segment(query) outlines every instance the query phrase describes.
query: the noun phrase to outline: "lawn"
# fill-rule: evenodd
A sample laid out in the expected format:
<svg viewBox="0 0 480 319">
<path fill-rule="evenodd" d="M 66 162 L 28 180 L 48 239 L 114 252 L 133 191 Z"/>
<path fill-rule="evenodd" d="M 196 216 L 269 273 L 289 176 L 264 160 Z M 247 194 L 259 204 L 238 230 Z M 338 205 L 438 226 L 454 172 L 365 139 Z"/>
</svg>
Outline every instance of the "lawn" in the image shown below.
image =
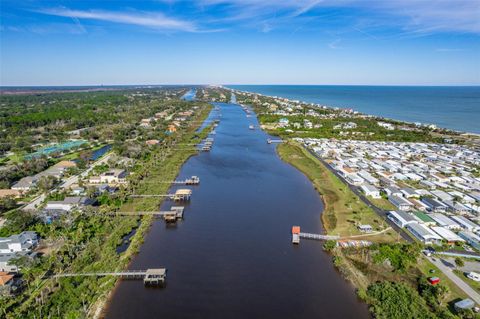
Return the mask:
<svg viewBox="0 0 480 319">
<path fill-rule="evenodd" d="M 386 222 L 356 196 L 345 184 L 326 168 L 323 164 L 300 145 L 294 142 L 287 142 L 279 145 L 277 149 L 279 155 L 285 162 L 289 163 L 304 173 L 312 182 L 320 194 L 325 204 L 325 209 L 322 215 L 322 219 L 325 230 L 328 234 L 344 236 L 358 235 L 363 234 L 357 230 L 357 226 L 361 224 L 370 224 L 377 231 L 384 230 L 387 226 Z M 391 230 L 376 236 L 370 236 L 365 238 L 371 241 L 382 242 L 392 242 L 400 240 L 398 235 L 395 231 Z"/>
<path fill-rule="evenodd" d="M 387 210 L 396 210 L 396 207 L 390 202 L 386 199 L 382 198 L 374 198 L 368 197 L 372 204 L 382 209 Z"/>
</svg>

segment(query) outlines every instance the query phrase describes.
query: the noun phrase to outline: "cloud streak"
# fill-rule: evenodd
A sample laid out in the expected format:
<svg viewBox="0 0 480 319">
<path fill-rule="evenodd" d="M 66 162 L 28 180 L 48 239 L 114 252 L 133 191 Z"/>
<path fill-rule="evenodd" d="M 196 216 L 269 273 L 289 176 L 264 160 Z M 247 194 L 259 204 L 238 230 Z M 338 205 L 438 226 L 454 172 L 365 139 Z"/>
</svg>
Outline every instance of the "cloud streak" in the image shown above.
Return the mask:
<svg viewBox="0 0 480 319">
<path fill-rule="evenodd" d="M 354 10 L 368 14 L 368 18 L 374 20 L 377 24 L 394 25 L 403 32 L 426 34 L 445 32 L 480 33 L 480 0 L 438 0 L 434 1 L 424 0 L 371 0 L 367 1 L 361 0 L 233 0 L 199 0 L 197 3 L 199 7 L 206 8 L 217 6 L 226 6 L 227 19 L 235 17 L 239 20 L 256 19 L 273 14 L 281 16 L 283 13 L 284 22 L 287 23 L 300 16 L 310 15 L 314 16 L 327 9 Z"/>
<path fill-rule="evenodd" d="M 95 10 L 73 10 L 66 8 L 52 8 L 36 11 L 43 14 L 62 17 L 66 17 L 79 20 L 82 19 L 103 21 L 115 23 L 132 25 L 146 27 L 161 30 L 195 32 L 199 31 L 195 24 L 189 21 L 168 17 L 161 13 L 128 12 L 99 11 Z"/>
</svg>

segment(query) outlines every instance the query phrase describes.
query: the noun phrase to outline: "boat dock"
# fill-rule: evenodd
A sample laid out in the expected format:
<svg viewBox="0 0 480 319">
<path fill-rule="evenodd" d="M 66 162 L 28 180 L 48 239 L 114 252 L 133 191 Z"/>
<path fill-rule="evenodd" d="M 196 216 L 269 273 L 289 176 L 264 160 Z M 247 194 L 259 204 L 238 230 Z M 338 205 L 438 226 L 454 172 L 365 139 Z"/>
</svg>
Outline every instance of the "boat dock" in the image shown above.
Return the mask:
<svg viewBox="0 0 480 319">
<path fill-rule="evenodd" d="M 203 142 L 200 149 L 202 151 L 210 151 L 213 146 L 214 138 L 210 137 L 207 137 Z"/>
<path fill-rule="evenodd" d="M 183 217 L 184 211 L 184 207 L 182 206 L 172 206 L 170 210 L 166 211 L 123 211 L 107 213 L 107 215 L 120 216 L 140 216 L 151 215 L 157 217 L 163 217 L 167 215 L 174 215 L 178 219 L 182 219 Z"/>
<path fill-rule="evenodd" d="M 200 178 L 197 176 L 191 176 L 190 178 L 186 178 L 185 180 L 164 181 L 155 181 L 151 183 L 166 183 L 174 185 L 199 185 L 200 183 Z"/>
<path fill-rule="evenodd" d="M 54 278 L 77 277 L 97 277 L 114 276 L 119 277 L 123 279 L 136 280 L 143 279 L 145 286 L 150 285 L 154 285 L 156 286 L 161 285 L 165 282 L 166 276 L 166 268 L 153 268 L 145 270 L 129 270 L 118 272 L 97 272 L 75 273 L 66 273 L 58 274 L 53 276 Z"/>
<path fill-rule="evenodd" d="M 268 140 L 267 138 L 267 142 L 268 144 L 277 143 L 281 143 L 284 141 L 282 140 L 274 140 L 269 138 Z"/>
<path fill-rule="evenodd" d="M 312 233 L 307 233 L 301 232 L 300 226 L 293 226 L 292 229 L 292 243 L 295 244 L 299 244 L 301 238 L 305 239 L 320 240 L 339 240 L 340 238 L 339 236 L 329 235 L 316 234 Z"/>
<path fill-rule="evenodd" d="M 139 198 L 160 197 L 165 197 L 171 199 L 175 201 L 189 201 L 191 197 L 192 191 L 193 190 L 187 189 L 179 189 L 173 194 L 136 194 L 130 195 L 130 197 L 135 198 Z"/>
</svg>

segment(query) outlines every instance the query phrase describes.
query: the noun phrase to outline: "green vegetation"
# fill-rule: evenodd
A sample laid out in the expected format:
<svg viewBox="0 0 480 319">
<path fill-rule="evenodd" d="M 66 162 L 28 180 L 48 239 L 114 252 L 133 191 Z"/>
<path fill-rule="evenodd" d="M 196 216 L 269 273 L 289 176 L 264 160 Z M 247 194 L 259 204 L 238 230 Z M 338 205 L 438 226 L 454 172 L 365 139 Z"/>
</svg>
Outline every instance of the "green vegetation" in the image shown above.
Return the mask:
<svg viewBox="0 0 480 319">
<path fill-rule="evenodd" d="M 196 94 L 196 98 L 201 101 L 225 102 L 226 103 L 230 102 L 231 98 L 231 92 L 228 90 L 222 88 L 218 88 L 202 87 L 197 90 Z"/>
<path fill-rule="evenodd" d="M 370 118 L 344 118 L 338 117 L 330 119 L 320 119 L 311 116 L 297 115 L 285 117 L 289 119 L 290 123 L 303 123 L 304 120 L 309 120 L 313 124 L 321 127 L 306 129 L 308 128 L 295 129 L 293 125 L 268 131 L 285 138 L 297 137 L 308 138 L 325 138 L 348 139 L 375 141 L 418 142 L 443 142 L 442 138 L 435 137 L 430 134 L 430 130 L 425 128 L 421 129 L 418 128 L 406 130 L 397 129 L 393 130 L 388 130 L 378 125 L 376 119 Z M 258 117 L 262 124 L 269 125 L 277 123 L 279 119 L 285 116 L 271 115 L 262 115 Z M 358 127 L 350 130 L 334 129 L 334 126 L 350 122 L 355 123 Z M 290 128 L 294 132 L 287 132 Z"/>
<path fill-rule="evenodd" d="M 457 133 L 442 129 L 437 129 L 433 131 L 429 128 L 416 126 L 412 124 L 354 113 L 349 110 L 322 108 L 306 103 L 281 100 L 257 94 L 239 93 L 236 98 L 239 103 L 251 105 L 259 117 L 259 121 L 267 132 L 273 135 L 277 135 L 285 139 L 294 137 L 307 138 L 327 138 L 381 141 L 416 142 L 441 142 L 446 138 L 453 140 L 457 143 L 465 143 L 465 139 Z M 356 127 L 351 129 L 333 128 L 337 125 L 341 125 L 350 122 L 355 123 Z M 278 127 L 278 120 L 286 117 L 290 123 L 285 127 Z M 378 125 L 378 121 L 380 121 L 394 125 L 394 129 L 390 130 Z M 305 120 L 311 122 L 311 127 L 303 125 Z M 278 115 L 277 111 L 284 111 Z"/>
<path fill-rule="evenodd" d="M 377 243 L 369 247 L 363 248 L 337 248 L 334 241 L 328 241 L 324 243 L 324 249 L 332 254 L 332 262 L 345 278 L 352 282 L 358 289 L 358 295 L 370 305 L 370 309 L 376 318 L 459 318 L 451 309 L 451 303 L 467 296 L 434 266 L 420 255 L 421 245 L 414 243 L 399 242 L 400 236 L 392 230 L 388 232 L 364 238 Z M 301 146 L 293 142 L 289 142 L 278 145 L 278 152 L 283 160 L 293 165 L 308 176 L 321 195 L 326 206 L 322 216 L 325 228 L 329 234 L 349 235 L 356 231 L 356 225 L 360 223 L 368 223 L 377 227 L 384 224 L 382 219 L 369 209 L 360 207 L 364 203 L 359 201 L 355 194 L 319 161 Z M 425 279 L 433 274 L 441 278 L 442 284 L 433 286 Z"/>
<path fill-rule="evenodd" d="M 387 228 L 385 221 L 363 202 L 341 181 L 332 173 L 316 158 L 297 143 L 289 142 L 280 144 L 277 149 L 280 156 L 283 160 L 291 164 L 304 173 L 312 182 L 321 195 L 325 206 L 325 208 L 321 216 L 324 228 L 328 233 L 343 236 L 359 235 L 363 234 L 356 227 L 361 224 L 370 224 L 377 232 Z M 391 230 L 375 236 L 368 236 L 369 240 L 373 240 L 379 242 L 392 242 L 398 239 L 395 232 Z"/>
<path fill-rule="evenodd" d="M 402 283 L 382 282 L 380 283 L 372 284 L 366 291 L 365 299 L 369 302 L 371 311 L 373 312 L 376 318 L 383 319 L 425 318 L 437 318 L 431 312 L 425 302 L 414 289 Z"/>
<path fill-rule="evenodd" d="M 7 318 L 82 318 L 91 317 L 103 306 L 116 282 L 116 278 L 73 277 L 54 279 L 49 275 L 64 272 L 116 271 L 127 268 L 130 260 L 138 251 L 153 220 L 151 216 L 139 217 L 112 216 L 105 213 L 121 210 L 157 210 L 162 200 L 147 198 L 130 198 L 129 194 L 164 193 L 170 186 L 166 183 L 155 183 L 159 180 L 173 180 L 185 161 L 198 151 L 193 147 L 178 147 L 178 145 L 195 143 L 207 135 L 210 127 L 199 133 L 194 132 L 207 116 L 212 106 L 205 103 L 189 102 L 174 100 L 163 101 L 159 96 L 152 101 L 150 106 L 131 102 L 136 98 L 128 97 L 129 103 L 133 103 L 129 110 L 133 118 L 151 116 L 159 110 L 180 111 L 195 107 L 197 110 L 192 118 L 180 126 L 176 134 L 166 135 L 163 122 L 156 123 L 158 130 L 138 129 L 134 119 L 126 121 L 132 124 L 116 123 L 107 126 L 113 131 L 114 148 L 116 152 L 135 160 L 135 165 L 129 169 L 130 173 L 128 186 L 123 188 L 113 194 L 105 193 L 97 198 L 100 203 L 99 207 L 72 213 L 48 225 L 40 222 L 36 215 L 14 210 L 4 214 L 7 220 L 5 226 L 0 229 L 0 236 L 6 236 L 26 230 L 33 230 L 39 233 L 42 238 L 40 252 L 44 255 L 32 261 L 20 260 L 25 287 L 22 293 L 11 298 L 0 300 L 1 313 Z M 136 228 L 137 230 L 127 250 L 118 254 L 116 249 L 122 242 L 122 238 Z M 144 141 L 157 136 L 161 141 L 158 145 L 147 147 Z M 65 196 L 65 192 L 56 192 L 48 195 L 48 199 L 60 199 Z M 100 173 L 109 168 L 105 165 L 98 165 L 92 173 Z M 139 115 L 135 112 L 137 106 L 141 114 L 144 106 L 147 112 Z M 88 153 L 85 157 L 85 166 L 88 162 Z M 44 185 L 46 190 L 49 185 Z"/>
<path fill-rule="evenodd" d="M 419 256 L 421 246 L 417 244 L 397 243 L 393 244 L 379 244 L 378 247 L 372 247 L 372 249 L 377 249 L 378 251 L 373 257 L 373 261 L 378 264 L 383 262 L 388 261 L 395 271 L 403 272 L 410 268 L 410 266 L 416 262 Z"/>
</svg>

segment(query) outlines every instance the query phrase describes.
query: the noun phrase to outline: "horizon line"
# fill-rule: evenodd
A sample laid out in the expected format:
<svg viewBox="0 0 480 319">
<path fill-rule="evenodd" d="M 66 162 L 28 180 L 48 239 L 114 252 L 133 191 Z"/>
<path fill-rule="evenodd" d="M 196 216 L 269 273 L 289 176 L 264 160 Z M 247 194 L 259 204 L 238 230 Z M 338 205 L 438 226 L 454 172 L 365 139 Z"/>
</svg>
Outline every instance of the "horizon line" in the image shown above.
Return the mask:
<svg viewBox="0 0 480 319">
<path fill-rule="evenodd" d="M 236 83 L 220 84 L 207 83 L 197 84 L 176 83 L 169 84 L 163 84 L 79 84 L 57 85 L 53 84 L 37 85 L 0 85 L 0 89 L 11 88 L 36 88 L 59 87 L 67 88 L 70 87 L 112 87 L 133 86 L 144 87 L 151 86 L 155 87 L 166 86 L 374 86 L 397 87 L 480 87 L 480 83 L 476 84 L 291 84 L 287 83 L 275 84 L 266 83 L 260 84 Z"/>
</svg>

